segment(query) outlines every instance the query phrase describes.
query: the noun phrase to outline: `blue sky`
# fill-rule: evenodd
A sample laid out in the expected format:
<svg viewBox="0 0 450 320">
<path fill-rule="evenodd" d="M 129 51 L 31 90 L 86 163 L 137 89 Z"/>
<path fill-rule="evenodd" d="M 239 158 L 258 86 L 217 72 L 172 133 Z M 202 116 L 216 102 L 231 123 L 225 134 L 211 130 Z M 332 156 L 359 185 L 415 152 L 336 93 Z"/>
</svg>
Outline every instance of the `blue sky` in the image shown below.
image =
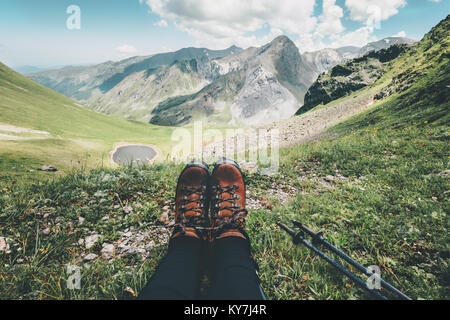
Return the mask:
<svg viewBox="0 0 450 320">
<path fill-rule="evenodd" d="M 286 34 L 293 40 L 302 52 L 328 47 L 336 47 L 346 45 L 362 45 L 370 41 L 398 34 L 415 39 L 419 39 L 450 12 L 450 0 L 275 0 L 239 0 L 85 0 L 1 0 L 0 5 L 0 61 L 12 67 L 30 65 L 42 67 L 97 63 L 109 60 L 118 60 L 135 55 L 144 55 L 175 50 L 188 46 L 207 47 L 213 49 L 225 48 L 233 44 L 243 47 L 263 45 L 279 34 Z M 70 15 L 65 12 L 70 5 L 77 5 L 80 9 L 80 29 L 69 30 L 65 24 Z"/>
</svg>

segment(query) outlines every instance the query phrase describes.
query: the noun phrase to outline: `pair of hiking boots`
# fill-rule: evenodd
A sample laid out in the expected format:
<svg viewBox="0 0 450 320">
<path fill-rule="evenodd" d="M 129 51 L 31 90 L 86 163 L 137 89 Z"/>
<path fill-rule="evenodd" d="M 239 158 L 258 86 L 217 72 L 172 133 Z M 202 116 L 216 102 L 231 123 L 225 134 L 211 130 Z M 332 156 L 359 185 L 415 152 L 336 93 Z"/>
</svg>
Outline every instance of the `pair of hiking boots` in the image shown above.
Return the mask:
<svg viewBox="0 0 450 320">
<path fill-rule="evenodd" d="M 217 239 L 233 236 L 248 239 L 245 229 L 245 217 L 248 211 L 245 209 L 246 193 L 244 179 L 239 166 L 235 161 L 223 158 L 216 163 L 211 174 L 207 164 L 203 162 L 192 162 L 186 165 L 180 175 L 177 183 L 175 204 L 176 208 L 175 219 L 175 227 L 172 238 L 178 237 L 182 235 L 212 242 Z"/>
</svg>

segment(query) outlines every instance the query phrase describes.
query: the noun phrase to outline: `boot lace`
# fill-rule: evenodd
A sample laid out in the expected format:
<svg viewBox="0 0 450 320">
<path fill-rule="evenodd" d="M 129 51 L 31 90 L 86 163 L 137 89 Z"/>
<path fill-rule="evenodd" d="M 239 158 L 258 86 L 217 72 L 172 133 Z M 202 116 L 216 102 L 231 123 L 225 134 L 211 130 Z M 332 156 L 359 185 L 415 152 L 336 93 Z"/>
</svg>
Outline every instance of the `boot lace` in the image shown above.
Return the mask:
<svg viewBox="0 0 450 320">
<path fill-rule="evenodd" d="M 245 234 L 244 227 L 245 229 L 245 218 L 247 214 L 247 210 L 245 208 L 241 208 L 235 201 L 241 198 L 235 192 L 239 189 L 239 185 L 235 185 L 223 186 L 217 185 L 212 187 L 212 189 L 215 194 L 213 197 L 214 205 L 212 212 L 212 219 L 214 222 L 214 226 L 212 229 L 214 235 L 220 235 L 224 231 L 230 229 L 237 229 Z M 220 212 L 224 210 L 228 210 L 232 212 L 232 214 L 228 216 L 220 216 Z M 221 207 L 220 205 L 225 202 L 229 203 L 226 205 Z M 228 194 L 228 197 L 224 197 L 224 194 Z"/>
<path fill-rule="evenodd" d="M 204 229 L 208 229 L 203 226 L 207 225 L 207 215 L 204 214 L 204 205 L 206 194 L 206 186 L 194 187 L 184 186 L 181 191 L 185 192 L 182 198 L 182 204 L 179 209 L 180 212 L 179 217 L 179 221 L 174 225 L 175 229 L 175 232 L 180 232 L 185 235 L 186 228 L 193 228 L 198 235 L 201 236 Z M 186 216 L 186 212 L 194 212 L 198 214 Z M 194 199 L 189 196 L 194 195 L 194 194 L 199 196 Z M 187 206 L 193 203 L 199 204 L 197 206 Z"/>
</svg>

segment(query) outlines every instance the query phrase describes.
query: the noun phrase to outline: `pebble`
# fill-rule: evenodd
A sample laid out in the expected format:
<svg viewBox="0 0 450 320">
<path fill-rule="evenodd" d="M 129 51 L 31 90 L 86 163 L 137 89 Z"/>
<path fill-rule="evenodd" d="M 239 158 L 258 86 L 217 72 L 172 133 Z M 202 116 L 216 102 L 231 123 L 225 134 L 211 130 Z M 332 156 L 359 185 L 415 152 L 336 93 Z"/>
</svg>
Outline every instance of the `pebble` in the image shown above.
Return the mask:
<svg viewBox="0 0 450 320">
<path fill-rule="evenodd" d="M 108 260 L 112 258 L 115 252 L 115 248 L 113 244 L 105 243 L 102 245 L 103 247 L 101 251 L 102 256 L 104 259 L 108 259 Z"/>
<path fill-rule="evenodd" d="M 446 170 L 438 174 L 440 176 L 446 177 L 450 176 L 450 170 Z"/>
<path fill-rule="evenodd" d="M 42 166 L 43 167 L 36 169 L 38 170 L 43 171 L 54 172 L 59 170 L 55 167 L 56 166 L 51 165 L 46 165 Z"/>
<path fill-rule="evenodd" d="M 159 221 L 167 225 L 170 221 L 169 217 L 167 212 L 164 212 L 160 215 L 159 220 Z"/>
<path fill-rule="evenodd" d="M 96 234 L 89 236 L 84 239 L 85 248 L 88 249 L 89 249 L 94 246 L 97 241 L 99 240 L 100 236 Z"/>
<path fill-rule="evenodd" d="M 80 216 L 78 219 L 78 224 L 81 225 L 84 223 L 85 220 L 86 219 Z"/>
<path fill-rule="evenodd" d="M 130 206 L 125 206 L 123 209 L 123 210 L 125 214 L 129 214 L 133 212 L 133 208 Z"/>
<path fill-rule="evenodd" d="M 4 237 L 0 237 L 0 252 L 3 252 L 10 253 L 10 244 L 12 241 L 12 239 Z"/>
<path fill-rule="evenodd" d="M 97 258 L 97 255 L 93 253 L 91 253 L 87 254 L 84 258 L 84 260 L 89 261 L 93 260 Z"/>
</svg>

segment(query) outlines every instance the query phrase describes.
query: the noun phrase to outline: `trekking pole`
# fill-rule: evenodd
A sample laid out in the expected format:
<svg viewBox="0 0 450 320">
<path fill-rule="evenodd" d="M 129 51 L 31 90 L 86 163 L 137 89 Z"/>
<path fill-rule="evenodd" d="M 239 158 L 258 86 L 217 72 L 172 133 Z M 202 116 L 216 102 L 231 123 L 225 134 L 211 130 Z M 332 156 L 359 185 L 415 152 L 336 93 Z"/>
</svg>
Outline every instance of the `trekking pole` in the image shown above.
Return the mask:
<svg viewBox="0 0 450 320">
<path fill-rule="evenodd" d="M 313 241 L 316 241 L 325 244 L 321 232 L 315 233 L 309 229 L 300 224 L 299 222 L 295 221 L 294 224 L 298 226 L 302 226 L 302 230 L 298 231 L 294 231 L 284 224 L 280 222 L 277 222 L 277 225 L 291 235 L 293 239 L 294 244 L 302 243 L 311 250 L 329 263 L 353 281 L 359 286 L 377 298 L 383 300 L 388 300 L 388 298 L 375 289 L 368 287 L 366 283 L 348 270 L 340 264 L 331 258 L 308 241 L 304 237 L 303 230 L 309 234 L 313 237 Z M 348 263 L 350 260 L 357 264 L 357 262 L 352 259 L 339 250 L 327 242 L 330 247 L 329 247 L 334 253 L 340 252 L 338 255 L 345 259 Z M 402 294 L 402 298 L 406 297 L 408 300 L 412 300 L 404 294 Z M 376 274 L 370 273 L 370 275 L 373 275 L 380 279 Z M 344 254 L 348 258 L 346 259 L 344 258 Z M 389 285 L 390 287 L 394 288 L 393 286 Z M 362 266 L 359 267 L 366 269 Z M 384 283 L 388 283 L 386 282 L 383 280 Z M 333 247 L 334 250 L 330 248 Z M 366 270 L 369 272 L 371 270 Z"/>
<path fill-rule="evenodd" d="M 413 300 L 389 283 L 387 282 L 367 268 L 363 266 L 346 254 L 334 246 L 323 238 L 323 232 L 319 231 L 320 232 L 315 232 L 310 229 L 299 222 L 293 219 L 293 224 L 301 229 L 310 235 L 313 239 L 313 244 L 315 240 L 315 242 L 320 243 L 339 256 L 357 269 L 362 272 L 368 276 L 372 277 L 379 281 L 385 288 L 396 294 L 400 297 L 405 300 Z"/>
</svg>

